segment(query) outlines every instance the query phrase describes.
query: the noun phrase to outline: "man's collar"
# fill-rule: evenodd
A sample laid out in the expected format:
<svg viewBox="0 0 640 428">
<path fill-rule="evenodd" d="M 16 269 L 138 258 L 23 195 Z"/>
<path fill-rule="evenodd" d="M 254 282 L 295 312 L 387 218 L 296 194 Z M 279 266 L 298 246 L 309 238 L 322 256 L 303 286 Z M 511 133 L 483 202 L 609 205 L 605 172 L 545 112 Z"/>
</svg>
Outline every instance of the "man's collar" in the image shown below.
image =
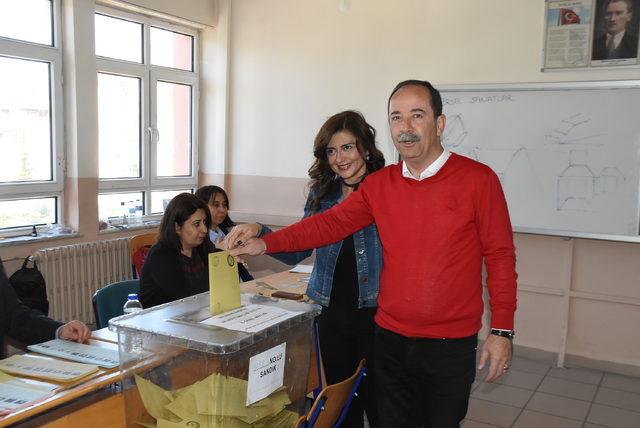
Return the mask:
<svg viewBox="0 0 640 428">
<path fill-rule="evenodd" d="M 420 173 L 420 176 L 417 178 L 412 175 L 407 166 L 405 161 L 402 161 L 402 173 L 403 177 L 412 179 L 420 181 L 424 179 L 435 175 L 442 167 L 450 156 L 451 155 L 450 151 L 446 148 L 444 148 L 443 151 L 439 157 Z"/>
</svg>

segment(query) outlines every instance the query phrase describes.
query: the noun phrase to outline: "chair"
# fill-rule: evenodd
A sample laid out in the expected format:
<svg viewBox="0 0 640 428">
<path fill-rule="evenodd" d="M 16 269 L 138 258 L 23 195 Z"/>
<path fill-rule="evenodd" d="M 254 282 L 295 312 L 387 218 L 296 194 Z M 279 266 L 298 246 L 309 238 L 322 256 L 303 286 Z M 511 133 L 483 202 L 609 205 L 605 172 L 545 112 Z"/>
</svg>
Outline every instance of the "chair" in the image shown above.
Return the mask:
<svg viewBox="0 0 640 428">
<path fill-rule="evenodd" d="M 363 376 L 366 376 L 366 371 L 364 366 L 366 361 L 362 358 L 354 374 L 349 378 L 341 382 L 327 386 L 323 389 L 315 400 L 308 414 L 300 417 L 297 421 L 295 427 L 298 428 L 321 428 L 338 427 L 342 424 L 347 413 L 353 397 L 357 395 L 357 391 Z"/>
<path fill-rule="evenodd" d="M 132 263 L 132 268 L 133 278 L 139 278 L 144 261 L 149 248 L 157 242 L 158 234 L 157 232 L 152 232 L 131 237 L 130 244 L 130 251 Z"/>
<path fill-rule="evenodd" d="M 115 282 L 110 284 L 96 291 L 93 296 L 92 300 L 97 327 L 98 329 L 107 327 L 110 319 L 118 316 L 123 315 L 123 306 L 127 300 L 128 294 L 133 293 L 139 293 L 140 287 L 140 283 L 138 279 Z"/>
</svg>

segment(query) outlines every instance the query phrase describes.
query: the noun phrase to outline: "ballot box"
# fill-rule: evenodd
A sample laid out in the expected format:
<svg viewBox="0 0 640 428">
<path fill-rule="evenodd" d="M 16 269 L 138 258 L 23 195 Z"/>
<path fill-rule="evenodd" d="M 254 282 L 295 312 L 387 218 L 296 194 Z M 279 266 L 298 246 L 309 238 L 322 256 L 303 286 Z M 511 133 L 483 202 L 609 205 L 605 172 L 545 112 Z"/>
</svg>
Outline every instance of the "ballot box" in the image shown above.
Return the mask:
<svg viewBox="0 0 640 428">
<path fill-rule="evenodd" d="M 290 427 L 304 411 L 313 321 L 321 308 L 316 305 L 249 294 L 242 294 L 242 307 L 212 317 L 209 310 L 209 292 L 112 319 L 109 324 L 109 329 L 117 332 L 125 407 L 126 426 L 189 427 L 209 428 L 220 427 Z"/>
</svg>

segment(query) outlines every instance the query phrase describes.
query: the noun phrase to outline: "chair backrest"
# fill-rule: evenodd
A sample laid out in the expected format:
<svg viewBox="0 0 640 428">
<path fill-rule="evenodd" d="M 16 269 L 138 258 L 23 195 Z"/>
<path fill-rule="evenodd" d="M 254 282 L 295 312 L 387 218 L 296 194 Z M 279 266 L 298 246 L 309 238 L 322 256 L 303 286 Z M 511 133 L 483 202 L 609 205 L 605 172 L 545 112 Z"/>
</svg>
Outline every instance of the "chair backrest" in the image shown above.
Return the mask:
<svg viewBox="0 0 640 428">
<path fill-rule="evenodd" d="M 111 318 L 119 316 L 123 314 L 123 306 L 127 300 L 128 294 L 133 293 L 139 293 L 140 287 L 140 283 L 138 279 L 115 282 L 110 284 L 100 289 L 95 292 L 92 299 L 97 328 L 103 328 L 108 326 L 108 323 Z"/>
<path fill-rule="evenodd" d="M 132 262 L 134 278 L 139 278 L 144 260 L 148 251 L 148 249 L 156 243 L 158 238 L 158 232 L 152 232 L 150 233 L 132 236 L 130 242 L 130 253 Z"/>
<path fill-rule="evenodd" d="M 354 395 L 357 391 L 361 380 L 366 374 L 364 365 L 366 361 L 362 358 L 354 374 L 349 378 L 341 382 L 327 386 L 320 392 L 308 414 L 299 418 L 296 424 L 296 428 L 327 428 L 340 426 L 347 412 Z"/>
</svg>

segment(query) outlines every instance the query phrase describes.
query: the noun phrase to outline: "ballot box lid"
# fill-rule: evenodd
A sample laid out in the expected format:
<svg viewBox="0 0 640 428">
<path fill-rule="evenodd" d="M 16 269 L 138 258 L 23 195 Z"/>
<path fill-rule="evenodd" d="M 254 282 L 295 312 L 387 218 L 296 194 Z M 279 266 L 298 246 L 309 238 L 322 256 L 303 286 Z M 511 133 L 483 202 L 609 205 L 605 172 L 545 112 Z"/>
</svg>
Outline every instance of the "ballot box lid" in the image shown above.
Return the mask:
<svg viewBox="0 0 640 428">
<path fill-rule="evenodd" d="M 242 331 L 209 324 L 211 317 L 209 291 L 189 297 L 114 318 L 109 321 L 109 329 L 123 335 L 132 335 L 139 334 L 156 342 L 165 343 L 186 348 L 216 354 L 225 354 L 237 352 L 263 339 L 278 335 L 293 328 L 299 328 L 303 323 L 310 332 L 312 321 L 320 312 L 320 306 L 314 304 L 251 294 L 241 294 L 242 310 L 227 312 L 221 315 L 233 315 L 237 318 L 243 316 L 251 321 L 251 315 L 246 315 L 250 308 L 257 314 L 255 318 L 262 315 L 263 319 L 251 325 L 252 331 Z M 245 323 L 244 317 L 239 323 Z M 238 323 L 231 326 L 238 327 Z"/>
</svg>

